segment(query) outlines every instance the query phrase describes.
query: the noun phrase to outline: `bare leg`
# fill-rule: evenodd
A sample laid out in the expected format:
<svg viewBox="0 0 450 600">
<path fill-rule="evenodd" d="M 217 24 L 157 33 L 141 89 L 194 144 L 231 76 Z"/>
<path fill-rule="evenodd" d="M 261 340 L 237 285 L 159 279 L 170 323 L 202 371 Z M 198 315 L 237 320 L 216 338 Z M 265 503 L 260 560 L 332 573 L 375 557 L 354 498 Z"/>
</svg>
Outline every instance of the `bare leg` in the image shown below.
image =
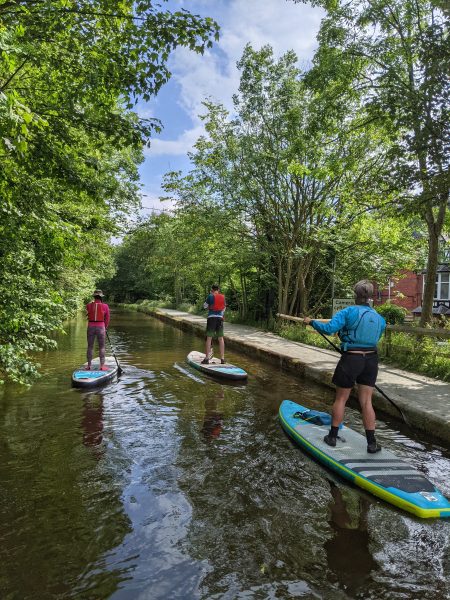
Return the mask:
<svg viewBox="0 0 450 600">
<path fill-rule="evenodd" d="M 351 388 L 341 388 L 337 387 L 336 392 L 335 401 L 332 408 L 332 426 L 337 427 L 341 424 L 343 420 L 346 403 L 349 397 L 351 392 Z"/>
<path fill-rule="evenodd" d="M 211 350 L 211 346 L 212 338 L 207 336 L 206 339 L 205 354 L 205 358 L 208 358 Z"/>
<path fill-rule="evenodd" d="M 224 356 L 225 348 L 224 339 L 223 337 L 219 337 L 218 340 L 219 344 L 220 356 L 224 361 Z"/>
<path fill-rule="evenodd" d="M 366 430 L 375 430 L 376 418 L 372 403 L 373 387 L 368 386 L 364 385 L 358 385 L 358 396 L 362 411 L 362 417 L 364 426 Z"/>
</svg>

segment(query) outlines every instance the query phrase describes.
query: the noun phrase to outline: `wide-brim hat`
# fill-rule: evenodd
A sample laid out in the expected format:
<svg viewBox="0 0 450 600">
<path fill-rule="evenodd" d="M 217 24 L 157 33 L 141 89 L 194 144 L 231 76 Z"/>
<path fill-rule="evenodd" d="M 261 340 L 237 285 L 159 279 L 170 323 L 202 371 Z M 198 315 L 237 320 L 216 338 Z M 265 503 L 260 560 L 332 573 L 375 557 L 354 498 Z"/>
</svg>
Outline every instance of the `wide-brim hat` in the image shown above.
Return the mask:
<svg viewBox="0 0 450 600">
<path fill-rule="evenodd" d="M 93 292 L 93 296 L 98 296 L 103 297 L 104 295 L 102 291 L 103 290 L 97 289 Z"/>
</svg>

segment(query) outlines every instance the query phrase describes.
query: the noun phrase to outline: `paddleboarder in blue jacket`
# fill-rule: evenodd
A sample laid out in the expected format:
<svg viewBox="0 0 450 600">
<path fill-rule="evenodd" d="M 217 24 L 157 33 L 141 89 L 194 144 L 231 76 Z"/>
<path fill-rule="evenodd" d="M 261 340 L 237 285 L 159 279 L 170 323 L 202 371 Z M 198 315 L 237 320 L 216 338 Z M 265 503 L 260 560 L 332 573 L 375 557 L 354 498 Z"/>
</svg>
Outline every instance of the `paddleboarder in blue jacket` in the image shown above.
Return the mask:
<svg viewBox="0 0 450 600">
<path fill-rule="evenodd" d="M 338 436 L 339 426 L 343 420 L 346 403 L 355 384 L 358 384 L 358 396 L 362 411 L 362 415 L 367 441 L 367 452 L 372 453 L 380 452 L 381 446 L 376 442 L 375 433 L 376 416 L 372 405 L 372 396 L 378 373 L 378 363 L 377 344 L 386 326 L 385 319 L 370 306 L 369 301 L 373 295 L 373 286 L 368 280 L 361 280 L 354 286 L 355 304 L 336 313 L 329 322 L 323 322 L 305 317 L 304 322 L 323 334 L 331 334 L 338 333 L 341 343 L 342 355 L 336 367 L 332 381 L 336 386 L 336 396 L 332 411 L 332 425 L 328 434 L 324 437 L 324 441 L 331 446 L 336 446 Z"/>
</svg>

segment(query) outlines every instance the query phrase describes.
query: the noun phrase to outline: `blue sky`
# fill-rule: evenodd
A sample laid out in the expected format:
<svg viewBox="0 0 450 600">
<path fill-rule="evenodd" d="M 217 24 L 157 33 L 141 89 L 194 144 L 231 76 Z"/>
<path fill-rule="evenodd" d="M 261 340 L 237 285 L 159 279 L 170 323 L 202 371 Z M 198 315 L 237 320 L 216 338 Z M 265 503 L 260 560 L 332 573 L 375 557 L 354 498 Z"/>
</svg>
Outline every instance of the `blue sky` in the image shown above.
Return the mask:
<svg viewBox="0 0 450 600">
<path fill-rule="evenodd" d="M 306 4 L 295 4 L 288 0 L 170 0 L 165 6 L 175 9 L 184 8 L 195 14 L 213 17 L 221 27 L 220 40 L 202 56 L 181 48 L 174 51 L 168 64 L 173 77 L 149 103 L 138 103 L 137 112 L 142 116 L 151 116 L 161 119 L 164 129 L 152 139 L 151 147 L 145 150 L 145 160 L 140 169 L 143 196 L 142 205 L 159 209 L 171 208 L 167 203 L 160 203 L 159 196 L 163 194 L 161 184 L 164 173 L 170 170 L 189 171 L 189 161 L 187 153 L 204 130 L 198 115 L 204 112 L 201 103 L 206 97 L 220 102 L 231 110 L 232 96 L 237 90 L 239 83 L 239 72 L 235 66 L 248 42 L 256 49 L 270 43 L 277 57 L 289 50 L 294 50 L 299 58 L 299 63 L 303 68 L 310 63 L 317 45 L 316 38 L 323 12 Z M 149 214 L 150 210 L 143 210 L 142 215 Z"/>
</svg>

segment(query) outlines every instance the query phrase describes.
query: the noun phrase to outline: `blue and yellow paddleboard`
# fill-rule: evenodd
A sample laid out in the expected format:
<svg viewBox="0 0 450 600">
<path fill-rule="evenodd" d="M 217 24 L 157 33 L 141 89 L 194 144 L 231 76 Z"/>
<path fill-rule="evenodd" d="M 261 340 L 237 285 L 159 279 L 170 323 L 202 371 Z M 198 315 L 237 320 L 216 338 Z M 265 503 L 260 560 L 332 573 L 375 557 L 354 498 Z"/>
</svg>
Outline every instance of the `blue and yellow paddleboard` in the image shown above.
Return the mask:
<svg viewBox="0 0 450 600">
<path fill-rule="evenodd" d="M 327 413 L 311 410 L 289 400 L 284 400 L 280 406 L 279 416 L 282 427 L 299 445 L 321 463 L 355 484 L 378 497 L 421 518 L 450 517 L 450 503 L 423 474 L 388 450 L 384 448 L 376 454 L 367 454 L 367 443 L 364 436 L 344 426 L 341 427 L 336 447 L 330 447 L 322 439 L 328 433 L 332 418 Z"/>
<path fill-rule="evenodd" d="M 193 351 L 188 354 L 187 359 L 188 364 L 200 371 L 209 375 L 236 381 L 241 381 L 247 379 L 248 375 L 245 370 L 230 363 L 221 364 L 220 360 L 216 358 L 212 358 L 208 364 L 202 364 L 202 360 L 205 358 L 205 354 L 195 351 Z"/>
</svg>

